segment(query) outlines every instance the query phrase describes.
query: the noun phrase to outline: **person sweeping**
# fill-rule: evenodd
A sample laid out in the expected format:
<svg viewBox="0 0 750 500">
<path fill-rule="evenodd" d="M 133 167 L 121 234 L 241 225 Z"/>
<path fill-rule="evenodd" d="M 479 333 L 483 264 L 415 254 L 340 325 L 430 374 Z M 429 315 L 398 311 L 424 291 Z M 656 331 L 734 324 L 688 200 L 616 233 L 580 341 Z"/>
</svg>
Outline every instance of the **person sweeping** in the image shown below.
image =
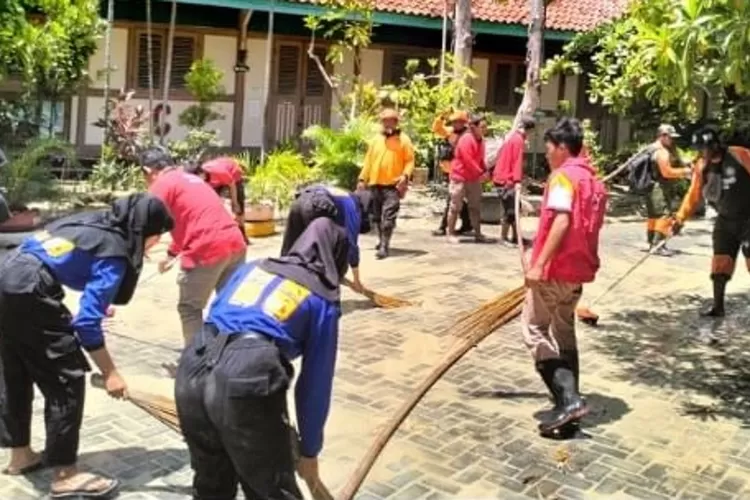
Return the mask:
<svg viewBox="0 0 750 500">
<path fill-rule="evenodd" d="M 361 282 L 359 269 L 360 259 L 360 251 L 358 243 L 359 235 L 368 233 L 370 229 L 370 219 L 371 193 L 366 190 L 358 190 L 351 193 L 334 187 L 319 185 L 311 185 L 298 192 L 295 200 L 290 207 L 282 243 L 281 252 L 282 257 L 288 254 L 293 245 L 309 224 L 318 217 L 328 217 L 345 229 L 349 243 L 348 262 L 353 278 L 352 284 L 355 291 L 362 293 L 364 288 Z"/>
<path fill-rule="evenodd" d="M 415 165 L 415 154 L 412 142 L 400 129 L 398 112 L 392 109 L 385 109 L 380 115 L 382 126 L 381 134 L 372 141 L 368 148 L 362 168 L 359 175 L 358 190 L 369 189 L 372 194 L 372 214 L 375 227 L 378 233 L 377 258 L 383 259 L 389 256 L 390 244 L 400 208 L 400 199 L 405 193 Z"/>
<path fill-rule="evenodd" d="M 522 313 L 522 328 L 524 341 L 531 352 L 537 371 L 552 395 L 555 404 L 550 417 L 540 423 L 539 430 L 543 436 L 552 437 L 571 428 L 590 411 L 579 391 L 579 358 L 575 327 L 575 310 L 582 293 L 583 284 L 593 281 L 600 265 L 598 254 L 599 236 L 606 210 L 607 192 L 588 161 L 580 156 L 583 144 L 583 130 L 577 120 L 565 118 L 544 133 L 546 155 L 551 171 L 543 197 L 538 231 L 534 243 L 530 265 L 526 272 L 527 290 Z"/>
<path fill-rule="evenodd" d="M 244 221 L 245 207 L 245 182 L 242 170 L 236 160 L 226 156 L 210 160 L 202 164 L 194 163 L 185 166 L 183 171 L 199 176 L 211 186 L 220 196 L 227 192 L 231 203 L 233 213 L 242 236 L 246 244 L 249 245 L 249 241 L 245 233 Z"/>
<path fill-rule="evenodd" d="M 750 149 L 744 147 L 723 145 L 716 131 L 707 128 L 695 134 L 692 141 L 694 147 L 700 149 L 701 156 L 696 165 L 689 189 L 675 217 L 675 232 L 678 232 L 699 204 L 702 197 L 717 211 L 718 215 L 715 221 L 712 235 L 713 245 L 713 256 L 711 266 L 711 278 L 713 285 L 713 299 L 711 307 L 701 313 L 705 317 L 723 317 L 725 313 L 725 296 L 727 284 L 731 280 L 738 255 L 741 251 L 750 271 Z"/>
<path fill-rule="evenodd" d="M 285 256 L 247 263 L 236 271 L 211 305 L 204 329 L 184 351 L 179 363 L 175 385 L 175 396 L 180 425 L 189 449 L 194 475 L 193 498 L 234 499 L 239 484 L 249 500 L 286 500 L 303 498 L 295 478 L 291 435 L 287 413 L 287 393 L 293 377 L 292 359 L 302 356 L 301 371 L 295 387 L 297 422 L 300 432 L 298 473 L 309 484 L 319 484 L 318 457 L 323 445 L 323 433 L 329 410 L 336 357 L 340 309 L 340 283 L 346 272 L 348 244 L 346 231 L 329 218 L 321 217 L 312 221 Z"/>
<path fill-rule="evenodd" d="M 132 299 L 142 267 L 144 253 L 158 236 L 172 229 L 173 221 L 164 204 L 156 198 L 145 194 L 137 194 L 114 201 L 111 209 L 69 216 L 47 225 L 44 230 L 28 238 L 4 261 L 0 270 L 0 359 L 2 366 L 0 382 L 0 443 L 11 450 L 9 463 L 3 472 L 9 475 L 27 474 L 44 466 L 54 467 L 50 492 L 51 498 L 102 498 L 117 489 L 118 481 L 81 471 L 76 466 L 84 406 L 85 374 L 91 368 L 80 348 L 85 350 L 102 373 L 105 387 L 110 396 L 117 398 L 127 396 L 127 385 L 117 370 L 105 342 L 101 324 L 111 304 L 127 304 Z M 35 453 L 30 446 L 33 384 L 39 388 L 44 397 L 46 440 L 44 454 Z M 82 291 L 78 313 L 73 317 L 63 302 L 65 296 L 63 286 Z"/>
</svg>

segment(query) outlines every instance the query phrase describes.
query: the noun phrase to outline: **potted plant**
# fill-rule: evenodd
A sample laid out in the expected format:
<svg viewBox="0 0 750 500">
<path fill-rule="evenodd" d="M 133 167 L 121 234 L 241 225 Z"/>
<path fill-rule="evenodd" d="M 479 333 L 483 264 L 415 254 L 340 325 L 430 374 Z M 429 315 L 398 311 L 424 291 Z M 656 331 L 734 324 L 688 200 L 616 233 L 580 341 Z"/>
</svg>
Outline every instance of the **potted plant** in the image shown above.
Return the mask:
<svg viewBox="0 0 750 500">
<path fill-rule="evenodd" d="M 492 182 L 488 181 L 483 184 L 483 189 L 480 216 L 481 223 L 494 224 L 499 224 L 502 220 L 503 212 L 502 203 L 498 192 L 494 188 Z"/>
<path fill-rule="evenodd" d="M 267 236 L 275 233 L 275 216 L 278 211 L 283 211 L 290 205 L 299 186 L 319 179 L 318 171 L 307 166 L 299 153 L 288 150 L 281 150 L 271 153 L 263 164 L 258 165 L 247 185 L 247 200 L 245 210 L 246 232 L 248 236 Z"/>
</svg>

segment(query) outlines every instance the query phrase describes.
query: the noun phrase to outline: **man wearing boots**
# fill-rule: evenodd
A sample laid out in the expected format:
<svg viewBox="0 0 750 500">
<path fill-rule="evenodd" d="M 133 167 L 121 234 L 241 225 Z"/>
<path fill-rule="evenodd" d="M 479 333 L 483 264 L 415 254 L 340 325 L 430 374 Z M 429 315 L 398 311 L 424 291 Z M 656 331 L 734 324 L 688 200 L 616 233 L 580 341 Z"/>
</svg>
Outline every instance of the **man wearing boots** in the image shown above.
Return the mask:
<svg viewBox="0 0 750 500">
<path fill-rule="evenodd" d="M 493 183 L 498 189 L 503 208 L 503 216 L 501 232 L 501 244 L 516 246 L 518 235 L 516 234 L 515 219 L 516 185 L 522 182 L 523 174 L 523 166 L 525 143 L 529 132 L 535 128 L 534 118 L 524 117 L 518 128 L 509 135 L 501 147 L 498 156 L 493 174 Z"/>
<path fill-rule="evenodd" d="M 542 435 L 552 437 L 572 429 L 589 410 L 579 391 L 579 366 L 575 327 L 575 310 L 582 293 L 582 284 L 593 281 L 599 266 L 598 250 L 599 236 L 606 209 L 606 190 L 588 161 L 580 155 L 583 143 L 583 130 L 577 120 L 565 118 L 544 134 L 546 156 L 551 169 L 542 204 L 538 232 L 534 242 L 531 264 L 526 273 L 527 292 L 522 314 L 522 328 L 525 343 L 530 350 L 538 372 L 554 398 L 555 405 L 550 417 L 539 425 Z"/>
<path fill-rule="evenodd" d="M 451 172 L 451 163 L 455 155 L 455 148 L 459 138 L 468 129 L 469 115 L 464 111 L 457 111 L 450 114 L 444 113 L 437 117 L 433 123 L 432 130 L 434 134 L 442 140 L 438 148 L 438 158 L 440 162 L 440 166 L 443 173 L 449 176 Z M 466 234 L 473 231 L 469 215 L 468 204 L 464 203 L 463 207 L 460 214 L 461 221 L 461 225 L 457 232 L 459 234 Z M 433 236 L 445 236 L 451 197 L 449 192 L 439 228 L 432 232 Z"/>
<path fill-rule="evenodd" d="M 674 139 L 680 137 L 672 125 L 664 124 L 658 128 L 657 139 L 655 143 L 656 149 L 652 158 L 652 174 L 655 181 L 653 188 L 648 194 L 646 199 L 647 217 L 647 237 L 650 249 L 654 248 L 671 235 L 675 211 L 680 198 L 676 198 L 677 180 L 691 176 L 691 169 L 684 167 L 675 148 Z M 673 254 L 663 245 L 655 252 L 661 256 L 668 257 Z"/>
<path fill-rule="evenodd" d="M 400 199 L 405 192 L 414 168 L 414 148 L 410 139 L 399 129 L 399 114 L 394 109 L 385 109 L 381 114 L 382 132 L 369 146 L 359 178 L 358 190 L 369 189 L 371 193 L 371 203 L 374 226 L 379 236 L 376 258 L 381 259 L 388 257 L 391 238 L 395 227 L 400 205 Z"/>
<path fill-rule="evenodd" d="M 746 261 L 747 267 L 750 272 L 750 149 L 743 147 L 722 145 L 715 130 L 707 129 L 696 134 L 693 138 L 693 145 L 701 149 L 701 156 L 696 165 L 690 187 L 679 210 L 676 215 L 675 232 L 679 232 L 680 228 L 691 215 L 703 197 L 718 212 L 713 231 L 713 256 L 711 270 L 711 279 L 713 283 L 713 305 L 701 315 L 709 317 L 723 317 L 725 313 L 725 295 L 726 287 L 733 274 L 737 256 L 741 250 Z"/>
</svg>

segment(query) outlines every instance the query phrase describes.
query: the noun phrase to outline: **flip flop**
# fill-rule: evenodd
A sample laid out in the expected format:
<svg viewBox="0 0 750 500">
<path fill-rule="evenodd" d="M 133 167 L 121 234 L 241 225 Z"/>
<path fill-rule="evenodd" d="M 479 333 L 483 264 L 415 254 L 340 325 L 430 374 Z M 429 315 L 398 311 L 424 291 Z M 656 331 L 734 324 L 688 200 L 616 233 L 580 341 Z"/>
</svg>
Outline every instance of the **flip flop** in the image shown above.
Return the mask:
<svg viewBox="0 0 750 500">
<path fill-rule="evenodd" d="M 109 479 L 109 486 L 103 489 L 97 490 L 87 490 L 86 488 L 91 485 L 106 478 L 99 476 L 95 476 L 83 482 L 79 487 L 74 490 L 59 492 L 50 491 L 50 498 L 55 499 L 80 498 L 93 498 L 95 499 L 107 497 L 119 487 L 120 483 L 117 479 Z"/>
<path fill-rule="evenodd" d="M 29 474 L 41 470 L 44 466 L 44 459 L 40 458 L 38 462 L 28 465 L 20 469 L 14 470 L 7 467 L 2 470 L 2 475 L 13 476 L 19 476 Z"/>
</svg>

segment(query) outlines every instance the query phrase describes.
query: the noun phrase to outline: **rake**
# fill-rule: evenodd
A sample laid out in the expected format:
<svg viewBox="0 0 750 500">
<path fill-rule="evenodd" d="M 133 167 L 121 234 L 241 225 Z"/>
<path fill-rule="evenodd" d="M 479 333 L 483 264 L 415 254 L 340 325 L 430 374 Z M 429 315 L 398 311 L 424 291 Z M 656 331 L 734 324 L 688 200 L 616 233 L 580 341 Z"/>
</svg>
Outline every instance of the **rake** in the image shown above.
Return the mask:
<svg viewBox="0 0 750 500">
<path fill-rule="evenodd" d="M 175 402 L 171 399 L 156 395 L 137 392 L 128 392 L 128 401 L 154 418 L 166 426 L 174 432 L 181 433 Z M 334 497 L 320 479 L 316 481 L 306 481 L 308 487 L 314 499 L 315 500 L 334 500 Z M 104 380 L 101 374 L 96 373 L 91 375 L 91 385 L 96 388 L 105 389 Z M 294 437 L 292 447 L 293 456 L 298 458 L 296 431 L 292 428 Z"/>
<path fill-rule="evenodd" d="M 394 297 L 386 296 L 365 288 L 360 293 L 372 301 L 377 307 L 385 309 L 393 309 L 417 305 L 420 303 Z M 349 279 L 344 278 L 342 283 L 354 291 L 354 285 Z"/>
</svg>

